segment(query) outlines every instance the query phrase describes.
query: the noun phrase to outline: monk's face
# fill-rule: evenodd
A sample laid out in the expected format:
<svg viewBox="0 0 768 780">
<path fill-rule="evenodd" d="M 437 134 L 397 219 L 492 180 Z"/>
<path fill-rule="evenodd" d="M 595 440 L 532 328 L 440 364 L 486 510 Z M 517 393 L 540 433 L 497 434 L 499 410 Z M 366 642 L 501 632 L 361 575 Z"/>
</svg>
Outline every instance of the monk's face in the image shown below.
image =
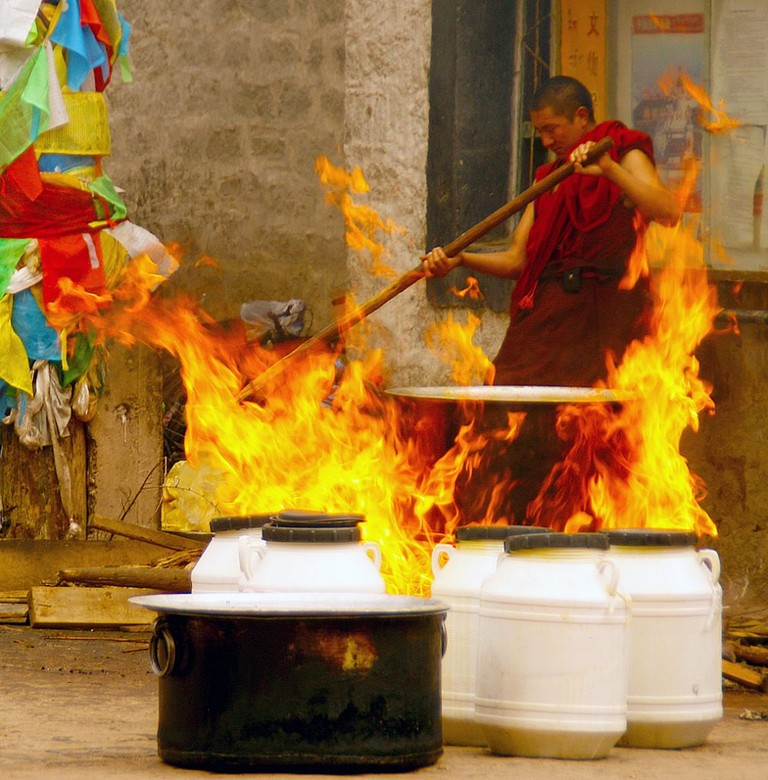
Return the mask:
<svg viewBox="0 0 768 780">
<path fill-rule="evenodd" d="M 569 149 L 575 145 L 580 139 L 592 126 L 587 109 L 582 107 L 577 110 L 572 118 L 556 114 L 551 108 L 545 107 L 531 112 L 532 124 L 539 135 L 545 148 L 551 151 L 559 158 L 563 157 Z"/>
</svg>

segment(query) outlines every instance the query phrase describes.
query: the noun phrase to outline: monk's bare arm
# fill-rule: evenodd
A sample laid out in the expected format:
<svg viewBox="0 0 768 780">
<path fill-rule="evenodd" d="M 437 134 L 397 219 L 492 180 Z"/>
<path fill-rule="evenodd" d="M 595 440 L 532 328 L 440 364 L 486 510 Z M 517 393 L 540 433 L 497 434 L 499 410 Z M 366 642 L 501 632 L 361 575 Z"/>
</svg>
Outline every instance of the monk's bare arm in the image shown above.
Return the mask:
<svg viewBox="0 0 768 780">
<path fill-rule="evenodd" d="M 437 247 L 421 257 L 427 276 L 443 276 L 454 267 L 461 265 L 477 272 L 485 273 L 504 278 L 516 278 L 525 260 L 525 248 L 534 217 L 533 204 L 528 204 L 514 232 L 510 247 L 504 251 L 485 253 L 462 252 L 453 257 L 447 257 L 442 247 Z"/>
<path fill-rule="evenodd" d="M 624 192 L 629 203 L 638 209 L 646 220 L 654 220 L 666 225 L 674 225 L 679 221 L 681 214 L 680 204 L 676 195 L 663 185 L 650 158 L 638 149 L 632 149 L 624 155 L 618 164 L 607 153 L 600 157 L 595 164 L 582 168 L 580 163 L 595 142 L 584 142 L 572 152 L 571 158 L 576 164 L 576 172 L 591 175 L 602 175 L 614 183 Z"/>
</svg>

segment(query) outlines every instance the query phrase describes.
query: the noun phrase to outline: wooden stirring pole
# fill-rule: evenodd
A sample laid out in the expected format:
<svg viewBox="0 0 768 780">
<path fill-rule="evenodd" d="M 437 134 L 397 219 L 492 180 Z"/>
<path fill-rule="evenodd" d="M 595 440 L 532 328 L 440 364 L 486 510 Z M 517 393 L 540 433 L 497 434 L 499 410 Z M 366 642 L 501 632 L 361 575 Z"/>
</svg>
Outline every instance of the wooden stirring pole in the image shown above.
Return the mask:
<svg viewBox="0 0 768 780">
<path fill-rule="evenodd" d="M 239 402 L 255 395 L 280 374 L 291 361 L 310 350 L 320 342 L 330 343 L 337 339 L 340 335 L 425 276 L 422 263 L 399 277 L 372 298 L 321 330 L 270 366 L 241 390 L 236 397 Z M 514 214 L 523 209 L 542 194 L 551 189 L 574 172 L 575 163 L 568 162 L 534 184 L 445 246 L 444 251 L 448 257 L 453 257 Z M 583 166 L 593 163 L 613 146 L 611 138 L 605 138 L 597 142 L 584 161 Z"/>
</svg>

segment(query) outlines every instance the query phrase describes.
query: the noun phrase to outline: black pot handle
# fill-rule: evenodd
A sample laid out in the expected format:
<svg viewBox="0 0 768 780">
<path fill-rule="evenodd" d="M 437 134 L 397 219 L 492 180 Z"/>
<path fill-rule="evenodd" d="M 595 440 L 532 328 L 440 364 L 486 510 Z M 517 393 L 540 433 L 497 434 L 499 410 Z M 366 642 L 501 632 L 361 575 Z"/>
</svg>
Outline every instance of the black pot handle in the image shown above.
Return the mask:
<svg viewBox="0 0 768 780">
<path fill-rule="evenodd" d="M 168 621 L 162 617 L 156 619 L 153 624 L 153 633 L 149 643 L 150 664 L 154 674 L 161 678 L 168 676 L 173 673 L 177 660 L 177 654 L 176 643 Z"/>
<path fill-rule="evenodd" d="M 448 645 L 448 634 L 446 624 L 446 616 L 447 615 L 443 614 L 441 624 L 441 658 L 444 658 Z"/>
</svg>

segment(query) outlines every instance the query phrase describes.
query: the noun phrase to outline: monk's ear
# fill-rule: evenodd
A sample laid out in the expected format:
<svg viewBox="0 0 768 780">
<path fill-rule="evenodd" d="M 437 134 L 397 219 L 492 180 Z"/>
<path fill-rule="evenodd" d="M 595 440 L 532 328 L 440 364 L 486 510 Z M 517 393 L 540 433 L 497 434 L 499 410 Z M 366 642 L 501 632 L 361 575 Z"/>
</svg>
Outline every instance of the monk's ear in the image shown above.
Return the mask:
<svg viewBox="0 0 768 780">
<path fill-rule="evenodd" d="M 574 115 L 574 121 L 582 126 L 586 126 L 590 122 L 590 118 L 589 111 L 586 107 L 580 106 L 576 111 Z"/>
</svg>

